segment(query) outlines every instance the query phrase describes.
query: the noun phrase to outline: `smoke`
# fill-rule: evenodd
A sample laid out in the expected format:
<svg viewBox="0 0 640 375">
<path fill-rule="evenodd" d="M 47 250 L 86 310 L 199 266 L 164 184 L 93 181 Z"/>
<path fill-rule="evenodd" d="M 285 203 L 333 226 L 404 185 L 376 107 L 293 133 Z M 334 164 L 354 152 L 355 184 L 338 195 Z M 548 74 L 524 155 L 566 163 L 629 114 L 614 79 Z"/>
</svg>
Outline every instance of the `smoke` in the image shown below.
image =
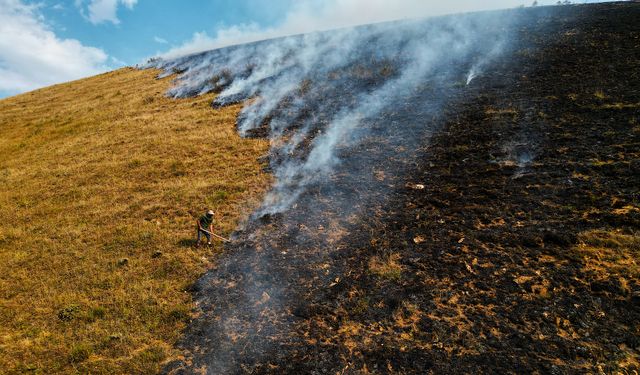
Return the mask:
<svg viewBox="0 0 640 375">
<path fill-rule="evenodd" d="M 393 2 L 384 0 L 301 0 L 287 3 L 289 10 L 279 21 L 270 26 L 262 26 L 256 22 L 242 23 L 218 28 L 213 36 L 204 31 L 194 33 L 192 38 L 181 45 L 172 48 L 158 56 L 169 59 L 203 51 L 262 40 L 313 32 L 322 31 L 397 20 L 438 16 L 455 13 L 512 8 L 529 4 L 516 0 L 492 0 L 488 1 L 460 0 L 453 2 L 422 0 L 398 0 Z M 271 2 L 257 2 L 254 6 L 265 11 L 274 6 Z M 543 3 L 553 4 L 555 1 L 548 1 Z"/>
<path fill-rule="evenodd" d="M 400 176 L 440 129 L 445 108 L 474 93 L 473 79 L 480 79 L 499 60 L 504 60 L 510 49 L 510 40 L 520 21 L 520 12 L 504 11 L 385 23 L 295 36 L 229 47 L 177 58 L 153 60 L 150 65 L 164 70 L 164 75 L 178 73 L 175 84 L 167 94 L 176 98 L 216 92 L 213 108 L 236 103 L 245 103 L 237 120 L 238 131 L 245 136 L 268 136 L 271 142 L 270 163 L 276 181 L 253 219 L 280 214 L 285 227 L 318 227 L 317 217 L 325 217 L 329 208 L 339 223 L 373 202 L 382 200 L 398 187 L 394 181 L 384 176 Z M 314 256 L 304 255 L 303 266 L 289 248 L 277 250 L 277 238 L 262 239 L 255 231 L 244 238 L 242 254 L 227 259 L 201 282 L 204 289 L 200 306 L 206 314 L 200 329 L 208 340 L 223 340 L 214 348 L 208 348 L 204 360 L 219 373 L 229 373 L 240 356 L 238 350 L 252 350 L 255 358 L 269 353 L 265 338 L 287 329 L 287 321 L 272 318 L 291 310 L 295 299 L 287 286 L 297 279 L 290 274 L 321 261 L 328 255 L 319 251 Z M 329 239 L 314 239 L 316 249 L 332 249 Z M 239 331 L 249 336 L 245 341 L 231 340 Z"/>
<path fill-rule="evenodd" d="M 382 111 L 396 104 L 400 96 L 410 93 L 427 84 L 446 89 L 458 82 L 468 84 L 482 73 L 483 69 L 503 52 L 508 41 L 507 26 L 514 21 L 515 14 L 502 18 L 498 12 L 471 15 L 451 16 L 426 22 L 422 21 L 395 22 L 284 38 L 216 50 L 197 55 L 154 62 L 167 73 L 181 72 L 176 85 L 168 92 L 171 96 L 182 97 L 220 90 L 213 106 L 220 106 L 254 98 L 243 109 L 238 120 L 238 130 L 244 137 L 262 129 L 268 133 L 273 145 L 272 167 L 276 176 L 276 184 L 266 198 L 260 214 L 284 212 L 308 186 L 326 178 L 340 162 L 337 150 L 358 143 L 358 138 L 354 138 L 354 130 L 361 129 L 363 121 L 374 119 Z M 350 102 L 336 103 L 331 97 L 351 97 Z M 314 115 L 301 118 L 302 113 Z M 359 138 L 367 136 L 360 131 Z M 305 150 L 300 149 L 303 141 Z"/>
</svg>

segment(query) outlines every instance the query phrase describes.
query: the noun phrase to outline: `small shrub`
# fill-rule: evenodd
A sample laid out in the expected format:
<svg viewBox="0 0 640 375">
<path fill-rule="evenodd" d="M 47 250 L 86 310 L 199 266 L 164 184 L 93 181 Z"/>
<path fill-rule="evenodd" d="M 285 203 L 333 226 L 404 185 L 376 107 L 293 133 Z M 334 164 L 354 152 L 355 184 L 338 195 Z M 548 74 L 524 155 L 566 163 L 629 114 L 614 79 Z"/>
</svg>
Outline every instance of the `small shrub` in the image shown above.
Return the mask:
<svg viewBox="0 0 640 375">
<path fill-rule="evenodd" d="M 69 355 L 69 361 L 72 363 L 79 363 L 84 361 L 88 359 L 92 353 L 92 349 L 88 344 L 81 343 L 74 346 L 71 351 Z"/>
<path fill-rule="evenodd" d="M 80 311 L 80 307 L 77 305 L 70 305 L 65 307 L 60 310 L 59 311 L 57 315 L 60 320 L 64 322 L 67 322 L 73 320 L 78 315 Z"/>
<path fill-rule="evenodd" d="M 87 316 L 87 320 L 91 322 L 93 322 L 99 319 L 103 319 L 106 315 L 106 309 L 103 307 L 100 306 L 93 308 L 88 312 Z"/>
</svg>

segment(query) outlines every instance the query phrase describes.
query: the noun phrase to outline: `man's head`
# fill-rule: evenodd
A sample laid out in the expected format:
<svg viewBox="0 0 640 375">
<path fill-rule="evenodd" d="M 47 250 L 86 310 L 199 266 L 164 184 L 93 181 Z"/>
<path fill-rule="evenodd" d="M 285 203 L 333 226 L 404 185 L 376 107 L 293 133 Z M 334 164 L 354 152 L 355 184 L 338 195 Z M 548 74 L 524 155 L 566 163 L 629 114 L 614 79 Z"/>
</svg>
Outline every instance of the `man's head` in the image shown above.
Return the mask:
<svg viewBox="0 0 640 375">
<path fill-rule="evenodd" d="M 214 214 L 213 210 L 208 210 L 206 214 L 206 216 L 210 218 L 214 216 Z"/>
</svg>

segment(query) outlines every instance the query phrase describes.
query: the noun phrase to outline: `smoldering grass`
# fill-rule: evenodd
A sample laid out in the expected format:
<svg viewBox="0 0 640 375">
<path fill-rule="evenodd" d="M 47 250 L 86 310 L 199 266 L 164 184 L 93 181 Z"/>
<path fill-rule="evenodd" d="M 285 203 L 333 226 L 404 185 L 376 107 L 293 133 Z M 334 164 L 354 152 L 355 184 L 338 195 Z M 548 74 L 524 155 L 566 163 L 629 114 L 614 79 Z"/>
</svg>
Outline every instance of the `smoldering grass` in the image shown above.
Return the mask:
<svg viewBox="0 0 640 375">
<path fill-rule="evenodd" d="M 332 82 L 338 90 L 344 79 L 370 83 L 361 87 L 351 84 L 343 85 L 355 99 L 352 105 L 344 105 L 329 122 L 323 135 L 314 140 L 307 157 L 284 161 L 272 167 L 277 178 L 273 191 L 265 198 L 263 212 L 268 213 L 281 212 L 290 206 L 305 187 L 326 176 L 338 162 L 335 155 L 336 138 L 349 138 L 364 118 L 375 117 L 400 95 L 423 85 L 427 76 L 437 73 L 441 77 L 452 71 L 446 64 L 468 65 L 467 73 L 461 78 L 467 85 L 508 47 L 508 36 L 503 32 L 509 24 L 517 22 L 517 16 L 504 17 L 501 13 L 466 15 L 434 19 L 427 22 L 416 21 L 388 23 L 283 38 L 216 50 L 166 61 L 157 60 L 150 63 L 167 71 L 183 71 L 168 95 L 180 97 L 210 90 L 220 91 L 215 103 L 237 102 L 237 98 L 260 97 L 245 105 L 238 120 L 239 134 L 246 135 L 266 123 L 270 130 L 269 136 L 273 139 L 282 138 L 290 129 L 290 119 L 303 112 L 307 103 L 304 96 L 314 91 L 313 85 Z M 287 136 L 294 143 L 283 146 L 288 152 L 296 148 L 301 139 L 306 138 L 317 125 L 312 121 L 306 120 L 293 131 L 301 136 Z M 279 111 L 286 102 L 288 116 L 283 117 Z M 322 111 L 322 100 L 314 111 Z M 301 100 L 289 100 L 299 96 Z"/>
</svg>

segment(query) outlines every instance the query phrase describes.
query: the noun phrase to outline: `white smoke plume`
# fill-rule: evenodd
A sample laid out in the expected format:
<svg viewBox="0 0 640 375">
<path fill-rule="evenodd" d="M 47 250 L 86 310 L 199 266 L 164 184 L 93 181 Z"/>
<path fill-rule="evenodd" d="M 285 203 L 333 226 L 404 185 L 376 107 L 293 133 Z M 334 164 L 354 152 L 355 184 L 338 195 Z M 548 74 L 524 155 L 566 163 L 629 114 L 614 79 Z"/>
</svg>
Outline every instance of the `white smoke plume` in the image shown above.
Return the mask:
<svg viewBox="0 0 640 375">
<path fill-rule="evenodd" d="M 490 13 L 444 17 L 427 22 L 415 20 L 380 24 L 320 33 L 314 33 L 231 47 L 175 59 L 154 61 L 155 65 L 165 70 L 166 74 L 181 73 L 169 95 L 177 97 L 196 95 L 211 91 L 221 91 L 213 105 L 222 105 L 255 98 L 244 107 L 238 120 L 238 129 L 242 135 L 249 135 L 258 129 L 266 127 L 274 145 L 274 152 L 278 157 L 272 164 L 277 180 L 274 188 L 267 196 L 261 214 L 282 212 L 291 206 L 307 186 L 326 178 L 340 161 L 336 154 L 337 149 L 359 142 L 354 138 L 355 130 L 361 130 L 357 137 L 364 137 L 362 123 L 374 118 L 399 99 L 426 84 L 446 89 L 458 82 L 468 85 L 473 79 L 482 74 L 483 69 L 503 52 L 509 40 L 507 26 L 517 18 L 516 12 L 511 12 L 507 18 L 498 13 Z M 352 103 L 339 103 L 304 92 L 304 86 L 331 96 L 348 94 L 353 97 Z M 333 113 L 332 118 L 324 118 L 321 125 L 315 116 L 297 119 L 303 113 Z M 344 71 L 352 71 L 355 67 L 363 71 L 353 73 L 366 76 L 364 84 Z M 299 152 L 302 142 L 310 141 L 304 153 Z M 415 103 L 420 106 L 434 103 Z"/>
<path fill-rule="evenodd" d="M 447 2 L 430 0 L 398 0 L 394 1 L 380 0 L 302 0 L 290 2 L 290 9 L 280 21 L 271 26 L 262 26 L 254 22 L 243 23 L 217 29 L 213 36 L 204 31 L 195 32 L 190 40 L 163 53 L 158 56 L 168 59 L 217 48 L 286 36 L 397 20 L 438 16 L 457 13 L 512 8 L 531 5 L 533 1 L 525 2 L 518 0 L 491 0 L 487 1 L 461 0 Z M 271 2 L 256 2 L 255 7 L 272 7 Z M 541 5 L 555 4 L 555 0 L 537 2 Z"/>
</svg>

